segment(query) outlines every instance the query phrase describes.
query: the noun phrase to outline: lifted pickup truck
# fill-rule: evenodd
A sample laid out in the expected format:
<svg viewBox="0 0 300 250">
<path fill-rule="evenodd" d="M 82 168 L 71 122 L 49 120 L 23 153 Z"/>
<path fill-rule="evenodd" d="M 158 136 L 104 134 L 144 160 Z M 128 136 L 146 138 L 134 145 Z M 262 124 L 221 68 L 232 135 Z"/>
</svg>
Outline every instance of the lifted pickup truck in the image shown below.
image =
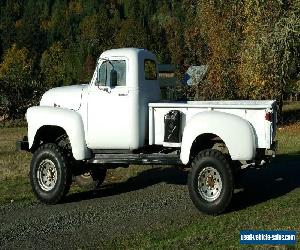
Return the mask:
<svg viewBox="0 0 300 250">
<path fill-rule="evenodd" d="M 101 184 L 104 180 L 107 169 L 134 164 L 171 164 L 189 167 L 188 187 L 191 199 L 199 210 L 208 214 L 220 214 L 229 206 L 233 194 L 235 174 L 242 166 L 266 162 L 275 155 L 276 101 L 211 101 L 189 102 L 160 102 L 160 90 L 158 78 L 157 61 L 155 55 L 144 49 L 125 48 L 106 51 L 99 58 L 96 69 L 90 84 L 55 88 L 48 91 L 43 95 L 39 106 L 29 108 L 26 115 L 28 126 L 28 136 L 17 143 L 18 149 L 27 150 L 33 153 L 30 169 L 30 179 L 33 191 L 39 200 L 48 204 L 59 203 L 67 193 L 71 183 L 74 179 L 81 185 L 94 183 Z"/>
</svg>

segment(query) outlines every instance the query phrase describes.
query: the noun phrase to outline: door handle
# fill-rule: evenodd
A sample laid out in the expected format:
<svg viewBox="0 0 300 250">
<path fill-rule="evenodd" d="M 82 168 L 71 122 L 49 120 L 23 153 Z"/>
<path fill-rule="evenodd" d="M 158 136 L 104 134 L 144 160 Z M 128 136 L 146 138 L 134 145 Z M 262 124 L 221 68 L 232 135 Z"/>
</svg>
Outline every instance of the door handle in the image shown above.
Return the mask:
<svg viewBox="0 0 300 250">
<path fill-rule="evenodd" d="M 100 90 L 105 92 L 110 93 L 111 92 L 110 88 L 106 87 L 98 87 Z"/>
<path fill-rule="evenodd" d="M 128 93 L 120 93 L 117 95 L 122 96 L 128 96 Z"/>
</svg>

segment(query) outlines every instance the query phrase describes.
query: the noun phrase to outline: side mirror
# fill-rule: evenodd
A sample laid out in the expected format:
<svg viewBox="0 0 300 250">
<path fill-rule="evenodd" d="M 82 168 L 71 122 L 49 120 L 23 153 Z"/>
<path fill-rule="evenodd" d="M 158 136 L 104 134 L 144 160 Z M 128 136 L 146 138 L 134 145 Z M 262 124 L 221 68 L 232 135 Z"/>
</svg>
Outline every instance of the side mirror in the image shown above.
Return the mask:
<svg viewBox="0 0 300 250">
<path fill-rule="evenodd" d="M 118 75 L 116 70 L 112 69 L 110 73 L 111 85 L 111 87 L 113 87 L 117 86 L 118 82 Z"/>
</svg>

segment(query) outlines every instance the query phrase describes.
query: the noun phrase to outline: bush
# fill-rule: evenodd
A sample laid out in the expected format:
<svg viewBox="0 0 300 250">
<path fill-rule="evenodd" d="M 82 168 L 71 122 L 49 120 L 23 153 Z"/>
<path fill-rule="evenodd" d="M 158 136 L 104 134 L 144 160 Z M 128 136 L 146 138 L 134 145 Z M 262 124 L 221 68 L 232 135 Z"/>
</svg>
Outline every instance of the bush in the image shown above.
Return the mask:
<svg viewBox="0 0 300 250">
<path fill-rule="evenodd" d="M 24 48 L 18 49 L 16 45 L 14 45 L 9 49 L 8 49 L 4 55 L 3 63 L 0 66 L 0 90 L 1 102 L 0 106 L 2 107 L 0 110 L 1 116 L 6 115 L 10 119 L 17 119 L 23 117 L 24 113 L 25 113 L 27 108 L 35 104 L 37 100 L 38 88 L 39 90 L 37 81 L 33 80 L 33 62 L 28 57 L 28 50 Z"/>
</svg>

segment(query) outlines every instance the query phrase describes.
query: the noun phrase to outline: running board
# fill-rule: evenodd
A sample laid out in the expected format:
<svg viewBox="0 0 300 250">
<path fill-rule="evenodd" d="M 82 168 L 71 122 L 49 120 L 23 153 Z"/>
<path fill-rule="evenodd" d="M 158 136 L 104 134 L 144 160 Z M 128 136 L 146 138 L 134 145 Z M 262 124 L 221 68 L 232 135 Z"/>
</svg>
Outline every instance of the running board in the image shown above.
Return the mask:
<svg viewBox="0 0 300 250">
<path fill-rule="evenodd" d="M 95 154 L 94 158 L 93 158 L 88 161 L 89 163 L 102 164 L 148 164 L 175 165 L 182 164 L 179 155 L 175 154 L 166 154 L 158 153 L 156 154 Z"/>
</svg>

